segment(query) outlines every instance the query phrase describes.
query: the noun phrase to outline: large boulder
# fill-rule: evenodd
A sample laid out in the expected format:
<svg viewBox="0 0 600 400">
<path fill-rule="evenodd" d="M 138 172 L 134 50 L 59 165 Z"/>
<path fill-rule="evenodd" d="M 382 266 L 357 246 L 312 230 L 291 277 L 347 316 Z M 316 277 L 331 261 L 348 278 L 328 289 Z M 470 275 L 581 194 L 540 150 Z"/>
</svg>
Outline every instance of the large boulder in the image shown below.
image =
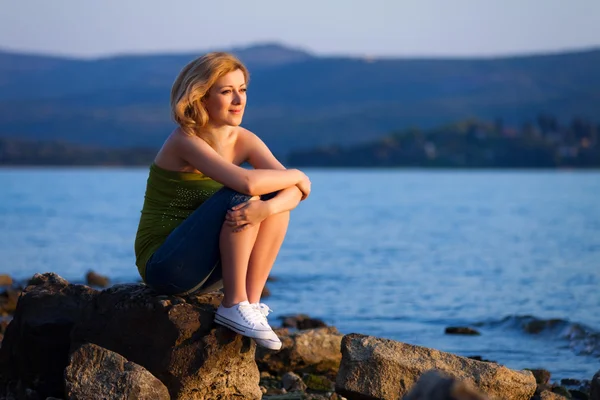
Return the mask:
<svg viewBox="0 0 600 400">
<path fill-rule="evenodd" d="M 401 399 L 427 370 L 436 369 L 460 381 L 464 381 L 493 399 L 512 400 L 530 400 L 536 389 L 536 380 L 530 371 L 515 371 L 494 363 L 482 362 L 423 347 L 357 334 L 350 334 L 343 337 L 341 348 L 342 360 L 336 382 L 336 392 L 349 399 Z"/>
<path fill-rule="evenodd" d="M 146 400 L 170 400 L 168 389 L 155 377 L 142 367 L 127 360 L 118 354 L 93 344 L 84 344 L 77 349 L 70 355 L 70 362 L 65 371 L 66 391 L 67 398 L 71 400 L 81 400 L 99 398 L 110 400 L 133 399 Z"/>
<path fill-rule="evenodd" d="M 64 373 L 71 351 L 86 343 L 93 343 L 114 352 L 143 367 L 167 386 L 172 399 L 195 399 L 235 397 L 257 399 L 261 397 L 258 369 L 254 360 L 255 343 L 214 324 L 214 312 L 221 299 L 220 292 L 196 296 L 159 296 L 144 285 L 117 285 L 102 291 L 97 291 L 86 286 L 70 284 L 55 274 L 36 274 L 22 294 L 13 320 L 7 328 L 0 352 L 0 399 L 4 393 L 13 393 L 15 397 L 29 399 L 64 398 Z"/>
<path fill-rule="evenodd" d="M 96 292 L 88 287 L 80 285 L 69 285 L 67 281 L 54 274 L 34 275 L 29 286 L 23 291 L 19 299 L 13 319 L 6 329 L 0 352 L 0 398 L 13 394 L 16 398 L 33 399 L 51 397 L 64 398 L 64 383 L 63 374 L 68 361 L 69 350 L 71 346 L 70 333 L 76 321 L 80 319 L 86 308 L 93 302 Z"/>
<path fill-rule="evenodd" d="M 281 351 L 273 352 L 259 347 L 256 351 L 256 361 L 260 370 L 269 372 L 277 375 L 289 371 L 301 373 L 311 373 L 324 374 L 334 380 L 338 370 L 342 356 L 340 347 L 343 335 L 334 327 L 326 327 L 306 330 L 290 334 L 286 329 L 278 330 L 283 345 Z"/>
</svg>

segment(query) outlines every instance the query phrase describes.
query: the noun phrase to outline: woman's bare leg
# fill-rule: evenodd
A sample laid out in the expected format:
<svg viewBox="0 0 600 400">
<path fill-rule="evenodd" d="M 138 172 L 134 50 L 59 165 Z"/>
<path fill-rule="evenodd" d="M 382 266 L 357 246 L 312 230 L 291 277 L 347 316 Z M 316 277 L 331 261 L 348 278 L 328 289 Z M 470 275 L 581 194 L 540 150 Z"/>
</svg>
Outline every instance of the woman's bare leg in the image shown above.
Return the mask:
<svg viewBox="0 0 600 400">
<path fill-rule="evenodd" d="M 243 301 L 248 300 L 246 285 L 247 274 L 250 256 L 256 241 L 260 226 L 258 225 L 245 229 L 239 232 L 233 232 L 233 229 L 225 224 L 222 225 L 220 236 L 220 247 L 224 293 L 224 297 L 222 303 L 224 307 L 230 307 Z"/>
<path fill-rule="evenodd" d="M 290 212 L 283 212 L 269 217 L 261 222 L 258 234 L 255 238 L 254 246 L 250 255 L 245 282 L 245 289 L 250 303 L 258 303 L 269 274 L 275 261 L 286 234 L 289 223 L 290 216 Z"/>
</svg>

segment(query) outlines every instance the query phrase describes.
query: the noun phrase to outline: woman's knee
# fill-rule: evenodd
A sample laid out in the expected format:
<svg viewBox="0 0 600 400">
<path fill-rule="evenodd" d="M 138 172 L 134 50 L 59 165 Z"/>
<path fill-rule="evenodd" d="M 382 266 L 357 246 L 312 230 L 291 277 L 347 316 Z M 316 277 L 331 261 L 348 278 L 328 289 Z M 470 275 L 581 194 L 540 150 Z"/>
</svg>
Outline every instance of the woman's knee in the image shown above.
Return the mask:
<svg viewBox="0 0 600 400">
<path fill-rule="evenodd" d="M 286 211 L 271 215 L 265 219 L 266 222 L 267 220 L 269 225 L 277 225 L 288 228 L 286 227 L 288 226 L 290 219 L 290 211 Z"/>
</svg>

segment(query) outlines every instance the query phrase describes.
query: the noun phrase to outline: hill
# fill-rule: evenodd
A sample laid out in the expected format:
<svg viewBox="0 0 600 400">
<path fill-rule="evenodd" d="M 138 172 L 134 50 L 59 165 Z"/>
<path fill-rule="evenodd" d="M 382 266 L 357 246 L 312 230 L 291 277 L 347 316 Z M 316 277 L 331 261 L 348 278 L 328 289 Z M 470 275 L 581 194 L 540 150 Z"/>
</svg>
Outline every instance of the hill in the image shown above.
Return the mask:
<svg viewBox="0 0 600 400">
<path fill-rule="evenodd" d="M 251 73 L 248 108 L 244 125 L 258 134 L 280 155 L 299 150 L 334 144 L 351 145 L 377 139 L 392 131 L 412 126 L 427 128 L 472 117 L 491 120 L 500 116 L 507 124 L 531 120 L 541 113 L 548 113 L 560 119 L 569 119 L 575 116 L 598 120 L 600 107 L 600 50 L 575 51 L 556 54 L 484 59 L 416 59 L 319 57 L 304 51 L 273 44 L 231 50 L 249 65 Z M 47 141 L 60 140 L 82 145 L 120 147 L 139 146 L 157 148 L 172 127 L 169 117 L 169 94 L 171 85 L 179 69 L 198 54 L 123 56 L 90 60 L 84 60 L 0 52 L 0 135 Z"/>
</svg>

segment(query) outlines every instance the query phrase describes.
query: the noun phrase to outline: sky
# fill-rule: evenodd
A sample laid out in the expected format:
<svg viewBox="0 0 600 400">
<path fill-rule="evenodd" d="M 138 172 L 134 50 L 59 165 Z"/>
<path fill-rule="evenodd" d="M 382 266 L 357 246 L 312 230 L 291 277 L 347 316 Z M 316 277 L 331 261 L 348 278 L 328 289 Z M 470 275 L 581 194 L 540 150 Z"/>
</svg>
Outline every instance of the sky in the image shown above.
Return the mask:
<svg viewBox="0 0 600 400">
<path fill-rule="evenodd" d="M 266 42 L 275 42 L 321 55 L 340 55 L 382 57 L 449 57 L 494 56 L 551 52 L 596 47 L 600 47 L 600 0 L 303 0 L 299 1 L 273 0 L 209 0 L 0 0 L 0 49 L 24 52 L 63 55 L 81 58 L 94 58 L 131 53 L 139 54 L 191 52 L 228 49 Z"/>
</svg>

